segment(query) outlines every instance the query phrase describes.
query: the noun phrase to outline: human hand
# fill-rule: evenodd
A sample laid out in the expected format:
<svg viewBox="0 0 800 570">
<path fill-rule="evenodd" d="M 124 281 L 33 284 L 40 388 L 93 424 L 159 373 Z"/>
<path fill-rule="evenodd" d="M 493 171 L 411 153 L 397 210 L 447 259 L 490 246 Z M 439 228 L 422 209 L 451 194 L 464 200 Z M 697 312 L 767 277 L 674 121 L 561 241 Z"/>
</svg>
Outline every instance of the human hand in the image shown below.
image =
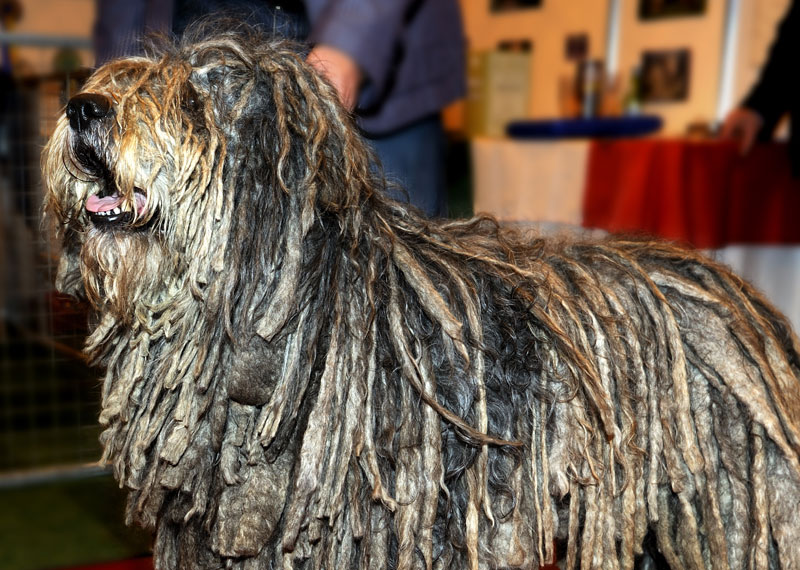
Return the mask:
<svg viewBox="0 0 800 570">
<path fill-rule="evenodd" d="M 307 58 L 307 62 L 318 70 L 334 87 L 338 92 L 340 100 L 344 107 L 351 111 L 355 108 L 358 98 L 359 91 L 363 77 L 361 70 L 355 60 L 343 51 L 333 47 L 322 44 L 314 47 L 310 52 Z"/>
<path fill-rule="evenodd" d="M 753 110 L 744 107 L 740 107 L 729 113 L 724 123 L 719 136 L 724 139 L 738 139 L 740 143 L 739 148 L 742 155 L 749 153 L 764 122 L 760 114 Z"/>
</svg>

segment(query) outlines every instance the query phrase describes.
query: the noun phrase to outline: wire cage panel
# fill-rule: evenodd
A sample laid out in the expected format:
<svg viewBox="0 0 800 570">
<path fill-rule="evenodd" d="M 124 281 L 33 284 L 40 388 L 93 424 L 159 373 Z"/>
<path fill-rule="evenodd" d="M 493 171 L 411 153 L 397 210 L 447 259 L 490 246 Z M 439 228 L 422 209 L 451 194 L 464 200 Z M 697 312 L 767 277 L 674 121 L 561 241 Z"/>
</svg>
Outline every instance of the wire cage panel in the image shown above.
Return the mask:
<svg viewBox="0 0 800 570">
<path fill-rule="evenodd" d="M 86 311 L 79 303 L 57 293 L 54 288 L 57 254 L 42 219 L 41 208 L 43 193 L 39 163 L 41 150 L 69 96 L 78 89 L 86 73 L 20 79 L 4 73 L 0 79 L 0 244 L 0 419 L 0 474 L 80 464 L 97 460 L 100 453 L 98 419 L 100 392 L 97 372 L 89 369 L 80 353 L 86 333 Z"/>
</svg>

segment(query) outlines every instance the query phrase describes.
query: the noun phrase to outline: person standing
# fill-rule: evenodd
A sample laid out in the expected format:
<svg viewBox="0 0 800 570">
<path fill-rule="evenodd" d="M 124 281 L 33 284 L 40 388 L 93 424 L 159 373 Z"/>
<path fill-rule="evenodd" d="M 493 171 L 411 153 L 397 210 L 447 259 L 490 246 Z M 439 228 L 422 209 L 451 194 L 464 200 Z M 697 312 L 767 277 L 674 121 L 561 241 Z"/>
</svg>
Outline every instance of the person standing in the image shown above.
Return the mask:
<svg viewBox="0 0 800 570">
<path fill-rule="evenodd" d="M 179 34 L 193 19 L 213 15 L 245 15 L 249 21 L 308 42 L 312 46 L 307 60 L 336 87 L 343 105 L 355 113 L 365 136 L 373 145 L 388 176 L 398 180 L 407 191 L 410 202 L 430 216 L 445 216 L 447 211 L 445 171 L 445 135 L 440 115 L 445 106 L 463 96 L 466 90 L 465 42 L 458 0 L 172 0 L 99 0 L 95 34 L 98 63 L 117 56 L 135 53 L 135 41 L 146 30 L 170 30 Z"/>
</svg>

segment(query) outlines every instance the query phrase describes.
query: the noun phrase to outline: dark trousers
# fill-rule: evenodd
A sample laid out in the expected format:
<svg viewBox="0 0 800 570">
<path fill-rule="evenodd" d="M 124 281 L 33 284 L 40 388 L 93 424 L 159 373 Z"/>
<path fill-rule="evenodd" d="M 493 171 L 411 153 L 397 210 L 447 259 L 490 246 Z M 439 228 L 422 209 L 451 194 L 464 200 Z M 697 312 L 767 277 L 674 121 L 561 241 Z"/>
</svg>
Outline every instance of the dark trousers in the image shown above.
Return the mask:
<svg viewBox="0 0 800 570">
<path fill-rule="evenodd" d="M 445 174 L 445 163 L 446 141 L 440 117 L 437 113 L 387 135 L 367 137 L 377 152 L 388 178 L 399 183 L 406 190 L 407 194 L 399 193 L 394 196 L 398 200 L 411 203 L 419 208 L 430 217 L 442 217 L 447 215 L 447 196 Z"/>
</svg>

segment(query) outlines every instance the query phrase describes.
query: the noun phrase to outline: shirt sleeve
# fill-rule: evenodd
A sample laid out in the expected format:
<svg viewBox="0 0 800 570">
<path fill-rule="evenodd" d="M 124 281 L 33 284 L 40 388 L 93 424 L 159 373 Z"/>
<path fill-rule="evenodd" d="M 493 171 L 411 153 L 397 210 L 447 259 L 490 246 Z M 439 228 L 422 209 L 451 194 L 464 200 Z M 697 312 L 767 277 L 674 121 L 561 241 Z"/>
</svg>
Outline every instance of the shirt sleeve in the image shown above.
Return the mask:
<svg viewBox="0 0 800 570">
<path fill-rule="evenodd" d="M 416 0 L 306 0 L 306 8 L 311 28 L 309 39 L 312 44 L 325 44 L 345 52 L 358 64 L 365 76 L 365 84 L 362 90 L 361 103 L 367 105 L 385 91 L 390 80 L 392 67 L 402 40 L 405 21 Z"/>
<path fill-rule="evenodd" d="M 779 26 L 777 36 L 771 47 L 767 60 L 763 68 L 759 79 L 743 102 L 744 106 L 758 112 L 764 120 L 764 132 L 771 133 L 778 121 L 790 108 L 790 98 L 793 91 L 790 87 L 790 83 L 794 80 L 794 64 L 800 49 L 800 2 L 793 0 L 790 10 Z"/>
<path fill-rule="evenodd" d="M 168 31 L 171 25 L 174 0 L 98 0 L 96 8 L 96 17 L 93 32 L 96 65 L 100 65 L 114 58 L 133 55 L 141 52 L 140 40 L 143 33 L 155 31 Z"/>
<path fill-rule="evenodd" d="M 131 55 L 135 52 L 137 39 L 143 31 L 144 25 L 144 17 L 146 6 L 144 0 L 102 0 L 97 2 L 96 17 L 93 32 L 94 47 L 97 66 L 117 57 Z"/>
</svg>

